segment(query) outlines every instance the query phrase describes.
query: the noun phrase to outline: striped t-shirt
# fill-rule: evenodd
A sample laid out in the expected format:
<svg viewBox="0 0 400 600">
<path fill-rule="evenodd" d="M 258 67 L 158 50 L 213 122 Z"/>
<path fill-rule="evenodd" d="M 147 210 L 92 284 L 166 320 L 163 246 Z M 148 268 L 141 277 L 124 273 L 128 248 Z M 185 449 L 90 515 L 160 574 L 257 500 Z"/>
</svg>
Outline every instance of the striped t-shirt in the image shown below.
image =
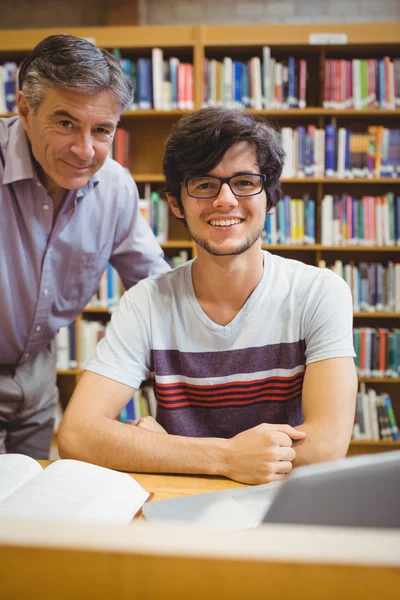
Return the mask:
<svg viewBox="0 0 400 600">
<path fill-rule="evenodd" d="M 350 290 L 341 278 L 327 269 L 321 269 L 264 252 L 264 271 L 261 281 L 234 319 L 226 326 L 217 325 L 204 313 L 195 296 L 191 274 L 193 260 L 170 272 L 143 280 L 125 293 L 87 369 L 137 389 L 143 380 L 154 377 L 158 407 L 157 420 L 171 434 L 200 437 L 229 437 L 262 423 L 287 423 L 293 426 L 303 423 L 301 399 L 305 365 L 329 358 L 354 356 L 352 337 L 352 304 Z"/>
</svg>

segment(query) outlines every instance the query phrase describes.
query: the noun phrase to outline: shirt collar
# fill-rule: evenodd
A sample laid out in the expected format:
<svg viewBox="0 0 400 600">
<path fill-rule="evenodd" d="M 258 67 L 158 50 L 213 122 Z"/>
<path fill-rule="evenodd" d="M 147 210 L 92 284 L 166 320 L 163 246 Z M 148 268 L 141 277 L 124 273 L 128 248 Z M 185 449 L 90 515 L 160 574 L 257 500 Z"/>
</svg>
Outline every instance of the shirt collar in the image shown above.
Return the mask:
<svg viewBox="0 0 400 600">
<path fill-rule="evenodd" d="M 3 184 L 7 184 L 26 179 L 38 179 L 36 172 L 33 165 L 27 136 L 19 118 L 17 117 L 11 127 L 5 164 L 3 180 Z"/>
<path fill-rule="evenodd" d="M 7 184 L 26 179 L 34 179 L 39 181 L 32 159 L 29 142 L 25 131 L 22 125 L 20 118 L 16 117 L 10 129 L 10 133 L 4 171 L 3 184 Z M 77 191 L 77 197 L 83 197 L 96 187 L 99 182 L 99 172 L 98 170 L 84 186 Z"/>
</svg>

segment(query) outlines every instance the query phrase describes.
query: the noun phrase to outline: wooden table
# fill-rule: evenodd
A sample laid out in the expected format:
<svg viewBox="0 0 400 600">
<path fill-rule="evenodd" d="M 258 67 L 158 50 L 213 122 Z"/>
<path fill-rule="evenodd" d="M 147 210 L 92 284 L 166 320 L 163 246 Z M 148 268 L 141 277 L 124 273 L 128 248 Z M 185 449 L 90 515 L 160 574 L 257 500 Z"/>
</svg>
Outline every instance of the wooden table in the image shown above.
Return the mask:
<svg viewBox="0 0 400 600">
<path fill-rule="evenodd" d="M 70 600 L 75 597 L 90 600 L 205 600 L 243 600 L 249 598 L 267 598 L 271 600 L 348 600 L 361 600 L 380 598 L 400 599 L 400 535 L 399 531 L 276 525 L 267 525 L 254 530 L 227 532 L 180 524 L 161 525 L 137 521 L 128 527 L 105 525 L 82 525 L 78 524 L 7 520 L 0 523 L 0 561 L 2 576 L 0 587 L 0 599 L 31 600 Z M 219 477 L 138 474 L 132 474 L 143 487 L 154 494 L 153 501 L 190 494 L 237 487 L 241 485 Z M 41 461 L 44 467 L 50 462 Z"/>
</svg>

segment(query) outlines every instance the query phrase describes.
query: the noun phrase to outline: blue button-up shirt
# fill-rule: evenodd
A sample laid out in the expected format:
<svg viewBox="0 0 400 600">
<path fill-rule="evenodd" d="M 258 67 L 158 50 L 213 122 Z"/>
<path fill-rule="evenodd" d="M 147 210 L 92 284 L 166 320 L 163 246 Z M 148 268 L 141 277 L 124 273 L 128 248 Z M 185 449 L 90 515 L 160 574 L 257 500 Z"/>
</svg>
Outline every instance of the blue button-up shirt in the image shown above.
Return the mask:
<svg viewBox="0 0 400 600">
<path fill-rule="evenodd" d="M 25 361 L 48 344 L 59 328 L 73 321 L 82 311 L 96 290 L 108 261 L 116 268 L 126 289 L 149 275 L 169 270 L 162 252 L 149 226 L 139 211 L 137 188 L 129 173 L 113 160 L 107 159 L 104 165 L 82 189 L 69 191 L 53 226 L 53 202 L 38 177 L 33 164 L 27 137 L 18 117 L 0 120 L 0 184 L 0 364 L 13 364 Z"/>
</svg>

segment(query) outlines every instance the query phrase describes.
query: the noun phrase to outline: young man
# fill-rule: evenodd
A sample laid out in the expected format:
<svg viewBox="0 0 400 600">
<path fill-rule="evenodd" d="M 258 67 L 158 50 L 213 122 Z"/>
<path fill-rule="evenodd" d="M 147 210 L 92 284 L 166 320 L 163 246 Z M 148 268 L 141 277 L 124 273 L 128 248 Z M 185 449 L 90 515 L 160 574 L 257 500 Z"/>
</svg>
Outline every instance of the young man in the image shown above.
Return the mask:
<svg viewBox="0 0 400 600">
<path fill-rule="evenodd" d="M 241 111 L 208 107 L 179 120 L 167 142 L 164 163 L 167 194 L 171 209 L 177 218 L 184 219 L 196 245 L 197 258 L 170 273 L 145 280 L 126 293 L 75 392 L 64 417 L 59 433 L 60 454 L 123 470 L 134 471 L 220 474 L 248 484 L 282 480 L 293 466 L 345 456 L 353 425 L 357 381 L 353 359 L 351 294 L 345 282 L 331 272 L 262 252 L 261 239 L 266 213 L 278 203 L 284 154 L 274 130 Z M 114 420 L 140 383 L 154 374 L 158 406 L 157 421 L 148 417 L 132 427 Z"/>
<path fill-rule="evenodd" d="M 134 182 L 122 167 L 107 157 L 121 113 L 132 102 L 132 85 L 112 56 L 86 40 L 67 35 L 57 35 L 44 39 L 23 61 L 19 72 L 18 117 L 0 119 L 0 280 L 2 294 L 0 319 L 0 452 L 18 452 L 37 458 L 47 458 L 52 437 L 57 390 L 54 359 L 48 347 L 58 329 L 75 320 L 95 291 L 108 261 L 117 269 L 126 289 L 151 274 L 169 270 L 161 250 L 138 208 L 138 193 Z"/>
</svg>

